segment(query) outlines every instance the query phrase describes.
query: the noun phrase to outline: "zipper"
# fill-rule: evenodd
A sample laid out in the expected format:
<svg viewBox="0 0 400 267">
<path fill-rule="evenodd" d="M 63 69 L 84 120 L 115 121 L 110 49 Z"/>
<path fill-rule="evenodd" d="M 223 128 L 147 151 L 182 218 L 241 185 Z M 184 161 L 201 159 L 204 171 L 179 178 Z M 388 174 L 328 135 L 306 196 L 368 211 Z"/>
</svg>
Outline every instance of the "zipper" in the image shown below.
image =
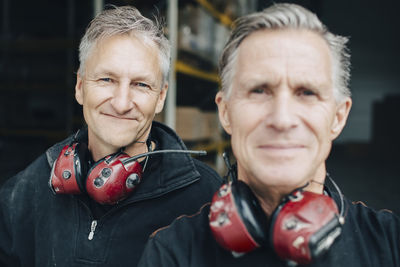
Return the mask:
<svg viewBox="0 0 400 267">
<path fill-rule="evenodd" d="M 94 236 L 94 234 L 97 224 L 97 220 L 93 220 L 91 224 L 90 231 L 88 238 L 88 240 L 92 240 Z"/>
</svg>

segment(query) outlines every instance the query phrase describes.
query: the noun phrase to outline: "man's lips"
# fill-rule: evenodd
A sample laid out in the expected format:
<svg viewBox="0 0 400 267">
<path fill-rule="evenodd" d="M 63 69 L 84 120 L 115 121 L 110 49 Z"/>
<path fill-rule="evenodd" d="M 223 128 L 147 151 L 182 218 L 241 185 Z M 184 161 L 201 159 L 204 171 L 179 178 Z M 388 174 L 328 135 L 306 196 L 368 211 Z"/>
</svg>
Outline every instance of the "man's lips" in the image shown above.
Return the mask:
<svg viewBox="0 0 400 267">
<path fill-rule="evenodd" d="M 302 156 L 304 155 L 305 147 L 304 145 L 294 144 L 266 144 L 268 145 L 264 145 L 258 146 L 258 151 L 260 156 L 264 156 L 269 158 L 272 159 L 292 159 L 301 155 Z"/>
<path fill-rule="evenodd" d="M 132 115 L 120 115 L 108 113 L 100 113 L 103 115 L 107 117 L 114 118 L 114 119 L 129 120 L 136 120 L 136 117 Z"/>
<path fill-rule="evenodd" d="M 258 146 L 259 148 L 264 149 L 288 150 L 291 149 L 300 149 L 305 148 L 305 146 L 300 144 L 266 144 Z"/>
<path fill-rule="evenodd" d="M 262 145 L 258 146 L 258 149 L 264 153 L 272 155 L 292 155 L 299 152 L 303 151 L 306 147 L 306 146 L 298 144 L 264 144 L 266 145 Z"/>
</svg>

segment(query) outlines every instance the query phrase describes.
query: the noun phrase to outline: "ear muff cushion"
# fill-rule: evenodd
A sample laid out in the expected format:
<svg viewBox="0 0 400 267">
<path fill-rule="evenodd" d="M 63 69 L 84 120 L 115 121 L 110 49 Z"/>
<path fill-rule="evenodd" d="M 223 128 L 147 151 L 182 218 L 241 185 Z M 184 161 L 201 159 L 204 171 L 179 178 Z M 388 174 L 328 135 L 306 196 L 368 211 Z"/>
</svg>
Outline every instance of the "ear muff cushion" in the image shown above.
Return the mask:
<svg viewBox="0 0 400 267">
<path fill-rule="evenodd" d="M 119 151 L 112 154 L 108 155 L 107 155 L 95 162 L 90 165 L 86 164 L 86 170 L 84 170 L 86 175 L 84 175 L 84 179 L 82 181 L 85 187 L 86 187 L 86 182 L 89 177 L 93 174 L 93 170 L 99 165 L 102 164 L 108 164 L 108 163 L 113 161 L 119 157 L 120 155 L 124 155 L 128 157 L 129 157 L 129 155 L 123 152 Z M 85 149 L 82 148 L 82 157 L 85 157 L 86 161 L 84 162 L 88 162 L 89 161 L 91 156 L 88 151 L 88 149 L 86 149 L 87 153 L 86 155 Z M 96 174 L 96 173 L 94 174 L 95 176 Z M 93 179 L 96 177 L 92 178 Z"/>
<path fill-rule="evenodd" d="M 232 189 L 232 193 L 234 197 L 236 207 L 237 207 L 240 216 L 249 233 L 258 244 L 262 245 L 266 244 L 267 240 L 268 219 L 257 199 L 251 190 L 248 185 L 241 181 L 233 182 Z"/>
<path fill-rule="evenodd" d="M 75 156 L 74 162 L 75 169 L 76 181 L 81 191 L 82 192 L 86 192 L 85 183 L 86 185 L 86 180 L 88 173 L 89 165 L 88 163 L 91 157 L 90 152 L 88 149 L 87 144 L 83 143 L 78 143 L 75 148 L 76 151 Z"/>
<path fill-rule="evenodd" d="M 309 264 L 314 258 L 327 251 L 333 241 L 340 233 L 340 225 L 338 219 L 338 211 L 335 201 L 328 196 L 306 191 L 295 191 L 283 201 L 271 216 L 270 237 L 270 243 L 276 253 L 280 258 L 293 261 L 299 264 Z"/>
</svg>

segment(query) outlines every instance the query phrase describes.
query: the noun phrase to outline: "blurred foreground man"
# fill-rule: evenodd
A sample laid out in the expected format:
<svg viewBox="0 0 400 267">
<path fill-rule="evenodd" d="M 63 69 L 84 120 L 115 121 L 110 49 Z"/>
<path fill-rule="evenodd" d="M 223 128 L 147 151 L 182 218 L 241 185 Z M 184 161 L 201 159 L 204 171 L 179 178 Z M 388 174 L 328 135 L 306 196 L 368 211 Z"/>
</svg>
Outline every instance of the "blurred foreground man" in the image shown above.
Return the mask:
<svg viewBox="0 0 400 267">
<path fill-rule="evenodd" d="M 229 167 L 228 182 L 217 191 L 211 203 L 206 205 L 195 216 L 181 217 L 168 227 L 153 234 L 146 248 L 139 266 L 179 266 L 183 267 L 206 266 L 293 266 L 297 265 L 318 266 L 375 266 L 400 266 L 400 219 L 388 211 L 375 211 L 360 204 L 353 204 L 343 197 L 339 188 L 327 172 L 325 162 L 330 152 L 332 141 L 337 138 L 345 125 L 352 103 L 348 87 L 349 75 L 349 57 L 345 45 L 348 39 L 330 33 L 314 14 L 298 5 L 290 4 L 276 4 L 261 12 L 248 15 L 238 20 L 223 53 L 220 63 L 222 89 L 216 96 L 220 121 L 227 133 L 231 135 L 231 145 L 237 163 Z"/>
<path fill-rule="evenodd" d="M 185 213 L 194 213 L 211 197 L 221 184 L 219 176 L 203 163 L 190 157 L 183 142 L 174 131 L 162 124 L 153 122 L 154 115 L 162 110 L 168 87 L 167 80 L 170 62 L 170 49 L 168 41 L 163 34 L 161 25 L 142 16 L 138 10 L 132 7 L 114 7 L 99 14 L 90 24 L 80 44 L 80 62 L 75 91 L 76 100 L 83 106 L 83 113 L 87 126 L 72 136 L 50 148 L 22 172 L 7 181 L 0 191 L 0 266 L 58 266 L 136 266 L 149 235 L 158 228 L 169 224 L 178 216 Z"/>
</svg>

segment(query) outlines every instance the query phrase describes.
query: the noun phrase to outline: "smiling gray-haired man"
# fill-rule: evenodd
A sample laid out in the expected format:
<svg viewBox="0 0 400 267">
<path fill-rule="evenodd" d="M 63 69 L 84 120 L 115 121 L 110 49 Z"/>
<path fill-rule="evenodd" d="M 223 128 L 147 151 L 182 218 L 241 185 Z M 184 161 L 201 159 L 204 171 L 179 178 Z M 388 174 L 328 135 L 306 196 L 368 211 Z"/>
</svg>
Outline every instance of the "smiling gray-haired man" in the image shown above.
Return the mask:
<svg viewBox="0 0 400 267">
<path fill-rule="evenodd" d="M 232 150 L 237 162 L 230 169 L 228 182 L 217 191 L 209 205 L 205 205 L 197 214 L 187 217 L 181 217 L 168 227 L 154 233 L 151 237 L 140 262 L 139 267 L 162 266 L 198 267 L 203 266 L 285 266 L 289 265 L 330 266 L 400 266 L 400 219 L 388 211 L 377 212 L 360 204 L 353 204 L 346 199 L 327 172 L 325 162 L 330 152 L 332 141 L 337 138 L 345 125 L 352 103 L 348 87 L 349 75 L 349 56 L 345 45 L 348 39 L 330 33 L 313 13 L 295 4 L 276 4 L 260 12 L 241 17 L 236 23 L 220 60 L 220 69 L 222 88 L 216 95 L 220 121 L 225 130 L 231 137 Z"/>
<path fill-rule="evenodd" d="M 221 183 L 221 179 L 211 168 L 188 155 L 185 145 L 174 131 L 161 123 L 153 122 L 154 115 L 162 110 L 168 87 L 167 80 L 170 62 L 170 46 L 162 31 L 161 25 L 142 16 L 135 7 L 113 7 L 102 12 L 91 22 L 80 44 L 80 62 L 75 91 L 76 101 L 83 106 L 83 114 L 87 127 L 48 150 L 23 171 L 8 180 L 0 190 L 0 266 L 66 266 L 136 266 L 149 234 L 158 228 L 170 224 L 173 219 L 182 214 L 195 212 L 208 200 Z M 153 154 L 133 160 L 135 156 L 147 152 Z M 175 152 L 167 154 L 154 154 L 166 150 Z"/>
</svg>

